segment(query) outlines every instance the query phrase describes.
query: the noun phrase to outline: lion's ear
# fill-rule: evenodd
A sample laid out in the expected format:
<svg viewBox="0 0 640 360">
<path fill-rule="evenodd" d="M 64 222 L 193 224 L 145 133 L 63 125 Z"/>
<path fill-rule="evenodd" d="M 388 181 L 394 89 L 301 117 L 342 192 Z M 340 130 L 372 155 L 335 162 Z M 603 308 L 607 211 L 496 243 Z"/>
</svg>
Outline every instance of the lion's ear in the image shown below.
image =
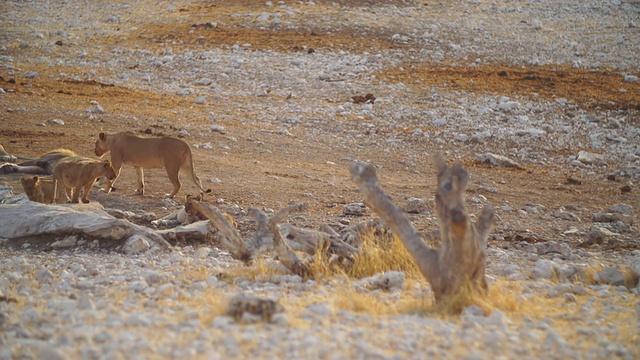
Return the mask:
<svg viewBox="0 0 640 360">
<path fill-rule="evenodd" d="M 106 135 L 102 132 L 99 134 L 99 139 L 101 140 L 105 140 Z"/>
</svg>

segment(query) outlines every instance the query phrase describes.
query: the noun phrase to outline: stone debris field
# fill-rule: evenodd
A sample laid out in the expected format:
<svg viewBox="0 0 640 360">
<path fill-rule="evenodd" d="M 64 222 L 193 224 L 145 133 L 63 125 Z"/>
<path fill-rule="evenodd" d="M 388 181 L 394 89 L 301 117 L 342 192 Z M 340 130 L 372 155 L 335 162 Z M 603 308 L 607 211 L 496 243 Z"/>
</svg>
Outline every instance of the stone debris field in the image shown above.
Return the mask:
<svg viewBox="0 0 640 360">
<path fill-rule="evenodd" d="M 367 0 L 289 1 L 239 0 L 29 1 L 0 1 L 0 144 L 10 155 L 1 162 L 18 163 L 61 147 L 95 159 L 94 147 L 99 134 L 129 131 L 138 135 L 179 137 L 191 146 L 195 170 L 208 190 L 200 201 L 220 211 L 240 238 L 249 239 L 258 231 L 257 213 L 270 217 L 292 204 L 302 204 L 280 224 L 290 242 L 298 231 L 323 229 L 347 240 L 360 225 L 377 219 L 349 174 L 351 164 L 373 163 L 381 186 L 430 246 L 440 246 L 435 201 L 437 171 L 432 156 L 441 153 L 450 164 L 459 159 L 470 174 L 465 205 L 474 220 L 488 203 L 495 210 L 495 224 L 487 242 L 486 265 L 489 293 L 454 312 L 435 305 L 431 288 L 399 241 L 379 226 L 376 233 L 360 234 L 363 244 L 373 242 L 348 269 L 321 268 L 332 260 L 314 256 L 313 276 L 303 277 L 290 273 L 272 244 L 259 249 L 251 262 L 240 261 L 207 217 L 192 218 L 185 197 L 200 192 L 183 171 L 181 189 L 175 198 L 164 197 L 173 189 L 164 169 L 145 169 L 145 195 L 136 195 L 136 170 L 125 164 L 112 193 L 104 193 L 99 180 L 89 194 L 90 203 L 45 205 L 28 201 L 21 185 L 21 174 L 0 174 L 0 359 L 425 359 L 540 359 L 640 359 L 640 79 L 640 2 L 636 0 L 584 1 L 465 0 L 461 1 Z"/>
</svg>

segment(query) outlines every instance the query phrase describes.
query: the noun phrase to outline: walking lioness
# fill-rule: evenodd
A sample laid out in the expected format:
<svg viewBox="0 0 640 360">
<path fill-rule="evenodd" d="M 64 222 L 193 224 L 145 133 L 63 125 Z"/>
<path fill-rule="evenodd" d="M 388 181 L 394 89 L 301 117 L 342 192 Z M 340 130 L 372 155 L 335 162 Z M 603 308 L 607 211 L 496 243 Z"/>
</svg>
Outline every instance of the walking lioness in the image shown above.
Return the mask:
<svg viewBox="0 0 640 360">
<path fill-rule="evenodd" d="M 192 153 L 188 144 L 180 139 L 169 137 L 140 137 L 128 132 L 122 132 L 114 134 L 100 133 L 95 145 L 95 154 L 100 157 L 111 151 L 111 161 L 116 173 L 116 179 L 106 182 L 106 191 L 110 192 L 114 183 L 117 179 L 123 164 L 130 164 L 136 169 L 137 177 L 137 194 L 144 195 L 144 168 L 160 168 L 164 167 L 174 188 L 168 197 L 173 198 L 181 188 L 179 173 L 181 169 L 188 173 L 198 188 L 203 192 L 210 192 L 203 189 L 200 179 L 195 173 L 193 166 Z"/>
</svg>

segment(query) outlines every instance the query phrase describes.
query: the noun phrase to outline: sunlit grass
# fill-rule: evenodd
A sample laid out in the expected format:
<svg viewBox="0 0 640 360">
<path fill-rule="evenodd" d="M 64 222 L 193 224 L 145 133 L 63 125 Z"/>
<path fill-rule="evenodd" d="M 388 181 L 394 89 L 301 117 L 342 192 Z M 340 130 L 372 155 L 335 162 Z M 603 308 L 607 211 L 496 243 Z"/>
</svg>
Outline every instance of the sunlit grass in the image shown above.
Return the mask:
<svg viewBox="0 0 640 360">
<path fill-rule="evenodd" d="M 421 278 L 422 275 L 414 259 L 408 252 L 399 238 L 395 236 L 390 239 L 382 239 L 378 238 L 371 233 L 361 235 L 362 242 L 361 251 L 355 258 L 355 262 L 351 268 L 346 271 L 350 277 L 357 278 L 372 276 L 378 273 L 394 270 L 404 272 L 408 278 Z"/>
</svg>

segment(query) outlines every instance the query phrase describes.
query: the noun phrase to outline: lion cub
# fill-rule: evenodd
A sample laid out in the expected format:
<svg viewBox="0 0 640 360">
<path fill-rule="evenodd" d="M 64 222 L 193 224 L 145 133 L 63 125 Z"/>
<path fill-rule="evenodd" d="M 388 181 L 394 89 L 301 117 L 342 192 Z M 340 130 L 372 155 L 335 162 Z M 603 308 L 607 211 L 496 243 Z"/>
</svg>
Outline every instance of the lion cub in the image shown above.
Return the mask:
<svg viewBox="0 0 640 360">
<path fill-rule="evenodd" d="M 102 176 L 106 177 L 108 181 L 112 181 L 116 178 L 116 174 L 109 160 L 97 160 L 81 156 L 70 156 L 58 162 L 54 169 L 53 175 L 56 189 L 54 201 L 58 201 L 63 195 L 63 189 L 67 190 L 71 195 L 71 203 L 78 203 L 81 189 L 83 192 L 82 203 L 89 203 L 88 196 L 91 188 L 97 179 Z"/>
<path fill-rule="evenodd" d="M 54 181 L 50 179 L 46 179 L 36 176 L 24 177 L 24 175 L 21 179 L 21 183 L 23 188 L 29 199 L 29 200 L 46 204 L 49 204 L 53 203 L 54 199 L 55 186 Z"/>
</svg>

